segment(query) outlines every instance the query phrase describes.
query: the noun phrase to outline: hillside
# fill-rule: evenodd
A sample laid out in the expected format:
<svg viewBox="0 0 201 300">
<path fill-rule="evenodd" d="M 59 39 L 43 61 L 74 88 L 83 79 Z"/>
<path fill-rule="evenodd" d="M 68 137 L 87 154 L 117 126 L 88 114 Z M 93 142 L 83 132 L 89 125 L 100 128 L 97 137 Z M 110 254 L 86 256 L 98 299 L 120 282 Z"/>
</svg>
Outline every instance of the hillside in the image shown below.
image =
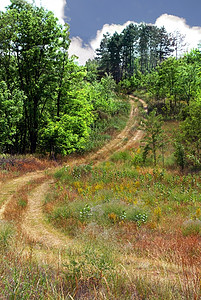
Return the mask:
<svg viewBox="0 0 201 300">
<path fill-rule="evenodd" d="M 105 34 L 93 59 L 86 62 L 86 66 L 78 66 L 75 57 L 69 57 L 70 31 L 68 24 L 61 25 L 52 12 L 23 0 L 12 0 L 10 5 L 0 15 L 0 255 L 0 299 L 96 299 L 100 300 L 161 299 L 166 300 L 201 299 L 201 117 L 201 52 L 200 47 L 178 57 L 178 48 L 182 53 L 182 36 L 178 33 L 167 33 L 165 28 L 143 23 L 139 24 L 130 23 L 121 33 Z"/>
<path fill-rule="evenodd" d="M 76 299 L 133 299 L 160 299 L 185 299 L 199 298 L 200 294 L 200 220 L 200 179 L 198 175 L 181 174 L 177 171 L 158 168 L 141 167 L 137 159 L 140 153 L 138 147 L 142 132 L 133 128 L 136 123 L 137 109 L 131 101 L 131 113 L 126 127 L 115 139 L 94 154 L 72 160 L 63 167 L 52 168 L 45 172 L 41 171 L 27 174 L 1 184 L 1 237 L 1 261 L 3 265 L 1 287 L 1 294 L 7 298 L 14 296 L 23 299 L 57 298 Z"/>
</svg>

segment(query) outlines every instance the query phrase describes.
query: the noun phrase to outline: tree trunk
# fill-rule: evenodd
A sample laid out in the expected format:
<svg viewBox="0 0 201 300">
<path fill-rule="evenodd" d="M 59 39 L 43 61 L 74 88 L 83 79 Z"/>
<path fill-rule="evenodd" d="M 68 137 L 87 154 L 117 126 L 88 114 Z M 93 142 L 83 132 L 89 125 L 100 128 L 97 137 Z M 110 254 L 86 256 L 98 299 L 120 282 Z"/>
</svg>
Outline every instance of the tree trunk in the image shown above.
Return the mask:
<svg viewBox="0 0 201 300">
<path fill-rule="evenodd" d="M 35 153 L 36 152 L 37 142 L 37 132 L 34 130 L 30 132 L 30 150 L 31 154 Z"/>
</svg>

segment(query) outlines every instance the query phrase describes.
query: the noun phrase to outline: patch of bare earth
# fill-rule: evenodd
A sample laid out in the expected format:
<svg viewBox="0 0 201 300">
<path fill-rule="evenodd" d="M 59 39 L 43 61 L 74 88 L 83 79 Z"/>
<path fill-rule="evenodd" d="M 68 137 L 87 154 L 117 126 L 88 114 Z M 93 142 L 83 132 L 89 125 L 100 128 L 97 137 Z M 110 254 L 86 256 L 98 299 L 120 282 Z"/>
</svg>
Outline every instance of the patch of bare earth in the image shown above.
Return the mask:
<svg viewBox="0 0 201 300">
<path fill-rule="evenodd" d="M 70 239 L 58 232 L 53 227 L 49 225 L 44 221 L 44 217 L 42 211 L 42 203 L 52 184 L 54 183 L 53 180 L 48 180 L 50 181 L 45 182 L 37 187 L 30 195 L 28 200 L 28 206 L 23 221 L 21 225 L 22 232 L 30 239 L 35 242 L 45 245 L 47 247 L 63 248 L 70 243 Z"/>
<path fill-rule="evenodd" d="M 18 178 L 13 179 L 10 181 L 3 184 L 2 182 L 0 185 L 0 219 L 3 219 L 4 212 L 7 206 L 12 198 L 13 194 L 20 188 L 33 180 L 40 178 L 41 178 L 44 176 L 44 172 L 42 171 L 38 171 L 36 172 L 25 174 L 25 175 Z"/>
</svg>

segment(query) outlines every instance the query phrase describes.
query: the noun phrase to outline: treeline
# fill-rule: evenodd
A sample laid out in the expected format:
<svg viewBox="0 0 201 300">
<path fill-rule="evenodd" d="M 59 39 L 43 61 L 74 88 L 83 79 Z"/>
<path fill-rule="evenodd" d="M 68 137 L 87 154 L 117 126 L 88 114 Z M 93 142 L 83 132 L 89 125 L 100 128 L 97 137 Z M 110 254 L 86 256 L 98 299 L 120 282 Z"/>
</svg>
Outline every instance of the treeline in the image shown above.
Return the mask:
<svg viewBox="0 0 201 300">
<path fill-rule="evenodd" d="M 123 79 L 129 78 L 139 71 L 144 74 L 144 73 L 149 72 L 173 53 L 177 48 L 178 40 L 182 40 L 182 36 L 170 34 L 167 33 L 164 27 L 160 28 L 156 26 L 141 23 L 143 24 L 131 24 L 124 29 L 119 35 L 116 31 L 111 37 L 109 34 L 104 35 L 99 48 L 96 52 L 96 59 L 98 63 L 98 67 L 99 75 L 102 76 L 106 73 L 111 74 L 117 83 Z"/>
<path fill-rule="evenodd" d="M 163 108 L 165 114 L 165 109 L 167 114 L 168 115 L 173 114 L 177 115 L 179 113 L 184 112 L 184 108 L 189 105 L 196 99 L 200 97 L 201 85 L 201 74 L 200 70 L 201 58 L 201 53 L 199 49 L 196 49 L 184 55 L 179 59 L 171 57 L 165 60 L 150 73 L 145 75 L 142 83 L 140 87 L 146 89 L 153 101 Z"/>
<path fill-rule="evenodd" d="M 113 79 L 109 77 L 104 78 L 98 82 L 90 80 L 85 68 L 77 65 L 68 55 L 68 48 L 70 43 L 68 25 L 61 26 L 51 12 L 30 4 L 23 0 L 11 0 L 11 5 L 7 7 L 6 12 L 0 12 L 0 130 L 0 153 L 25 153 L 45 152 L 66 154 L 77 150 L 79 151 L 85 148 L 92 128 L 99 118 L 97 111 L 101 111 L 111 115 L 127 108 L 120 101 L 116 101 L 113 86 Z"/>
<path fill-rule="evenodd" d="M 201 52 L 199 48 L 193 50 L 179 57 L 178 53 L 184 45 L 184 36 L 177 32 L 176 34 L 168 34 L 164 28 L 157 28 L 156 26 L 145 24 L 136 25 L 131 23 L 120 34 L 116 33 L 113 35 L 106 34 L 103 38 L 94 61 L 90 61 L 86 64 L 88 69 L 96 67 L 97 72 L 97 76 L 101 77 L 105 74 L 111 74 L 117 83 L 120 91 L 126 93 L 134 93 L 144 98 L 148 104 L 148 109 L 149 115 L 145 117 L 149 126 L 146 127 L 147 135 L 147 140 L 145 141 L 144 156 L 145 158 L 152 147 L 155 158 L 153 163 L 156 163 L 156 147 L 163 149 L 165 138 L 159 132 L 159 127 L 163 124 L 157 121 L 157 116 L 162 116 L 166 120 L 175 119 L 179 121 L 181 125 L 177 132 L 175 132 L 174 146 L 175 150 L 175 158 L 182 169 L 189 164 L 197 167 L 201 165 L 201 128 L 200 124 L 201 118 Z M 149 141 L 152 136 L 152 142 Z M 154 128 L 155 122 L 157 126 Z M 149 132 L 153 129 L 152 133 Z"/>
<path fill-rule="evenodd" d="M 149 112 L 155 111 L 166 119 L 179 119 L 181 123 L 181 129 L 178 133 L 175 142 L 177 160 L 181 167 L 189 163 L 196 166 L 200 165 L 201 133 L 200 121 L 201 117 L 201 53 L 199 49 L 194 50 L 178 59 L 177 54 L 182 45 L 182 36 L 169 34 L 162 28 L 145 24 L 136 25 L 131 23 L 121 34 L 105 35 L 100 45 L 95 59 L 87 62 L 85 67 L 79 67 L 68 55 L 69 41 L 69 27 L 60 25 L 52 13 L 22 0 L 11 0 L 11 4 L 5 11 L 0 13 L 0 153 L 30 153 L 40 152 L 66 155 L 71 152 L 87 150 L 92 143 L 92 132 L 96 136 L 99 129 L 104 133 L 105 127 L 101 125 L 113 116 L 127 112 L 129 108 L 128 103 L 117 98 L 116 92 L 143 94 L 148 102 Z"/>
<path fill-rule="evenodd" d="M 161 114 L 165 120 L 174 119 L 178 120 L 180 122 L 180 126 L 175 135 L 174 144 L 176 161 L 183 170 L 185 166 L 201 167 L 201 84 L 201 53 L 199 49 L 195 49 L 178 59 L 171 57 L 162 62 L 157 68 L 150 73 L 145 75 L 138 90 L 142 89 L 147 96 L 149 111 L 156 109 L 158 114 Z"/>
</svg>

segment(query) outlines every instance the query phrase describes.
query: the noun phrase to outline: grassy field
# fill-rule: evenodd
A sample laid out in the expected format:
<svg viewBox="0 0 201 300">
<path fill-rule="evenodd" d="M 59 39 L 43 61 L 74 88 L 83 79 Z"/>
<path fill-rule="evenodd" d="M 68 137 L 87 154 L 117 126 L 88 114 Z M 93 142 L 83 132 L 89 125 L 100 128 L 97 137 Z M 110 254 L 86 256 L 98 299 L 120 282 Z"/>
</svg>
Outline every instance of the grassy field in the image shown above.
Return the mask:
<svg viewBox="0 0 201 300">
<path fill-rule="evenodd" d="M 84 164 L 71 167 L 66 166 L 58 170 L 53 176 L 55 182 L 46 197 L 43 204 L 43 211 L 47 223 L 66 236 L 68 243 L 65 248 L 50 249 L 21 235 L 20 226 L 20 218 L 26 213 L 27 197 L 37 183 L 28 184 L 16 194 L 11 214 L 15 211 L 17 217 L 11 221 L 0 221 L 0 294 L 2 299 L 181 299 L 201 299 L 201 279 L 200 275 L 201 259 L 201 179 L 199 173 L 182 172 L 176 167 L 172 153 L 171 145 L 166 149 L 164 167 L 159 156 L 159 165 L 154 168 L 152 164 L 152 157 L 147 158 L 146 166 L 142 164 L 141 149 L 134 148 L 121 152 L 114 153 L 109 160 L 98 165 Z M 164 129 L 171 139 L 172 129 L 177 127 L 177 123 L 167 122 Z"/>
<path fill-rule="evenodd" d="M 136 157 L 140 151 L 132 151 L 113 154 L 110 161 L 104 163 L 97 167 L 93 168 L 89 165 L 84 165 L 72 168 L 63 168 L 55 174 L 57 180 L 54 191 L 45 199 L 44 210 L 48 219 L 53 225 L 70 237 L 78 245 L 82 245 L 81 249 L 74 246 L 69 255 L 68 269 L 71 274 L 71 280 L 74 284 L 75 295 L 82 293 L 83 283 L 88 284 L 88 296 L 94 293 L 94 286 L 99 300 L 101 293 L 105 294 L 106 299 L 146 299 L 200 299 L 200 274 L 201 252 L 200 244 L 201 226 L 201 181 L 198 174 L 180 174 L 178 170 L 153 169 L 152 167 L 141 167 L 136 165 Z M 94 285 L 94 280 L 98 282 L 98 286 Z"/>
</svg>

